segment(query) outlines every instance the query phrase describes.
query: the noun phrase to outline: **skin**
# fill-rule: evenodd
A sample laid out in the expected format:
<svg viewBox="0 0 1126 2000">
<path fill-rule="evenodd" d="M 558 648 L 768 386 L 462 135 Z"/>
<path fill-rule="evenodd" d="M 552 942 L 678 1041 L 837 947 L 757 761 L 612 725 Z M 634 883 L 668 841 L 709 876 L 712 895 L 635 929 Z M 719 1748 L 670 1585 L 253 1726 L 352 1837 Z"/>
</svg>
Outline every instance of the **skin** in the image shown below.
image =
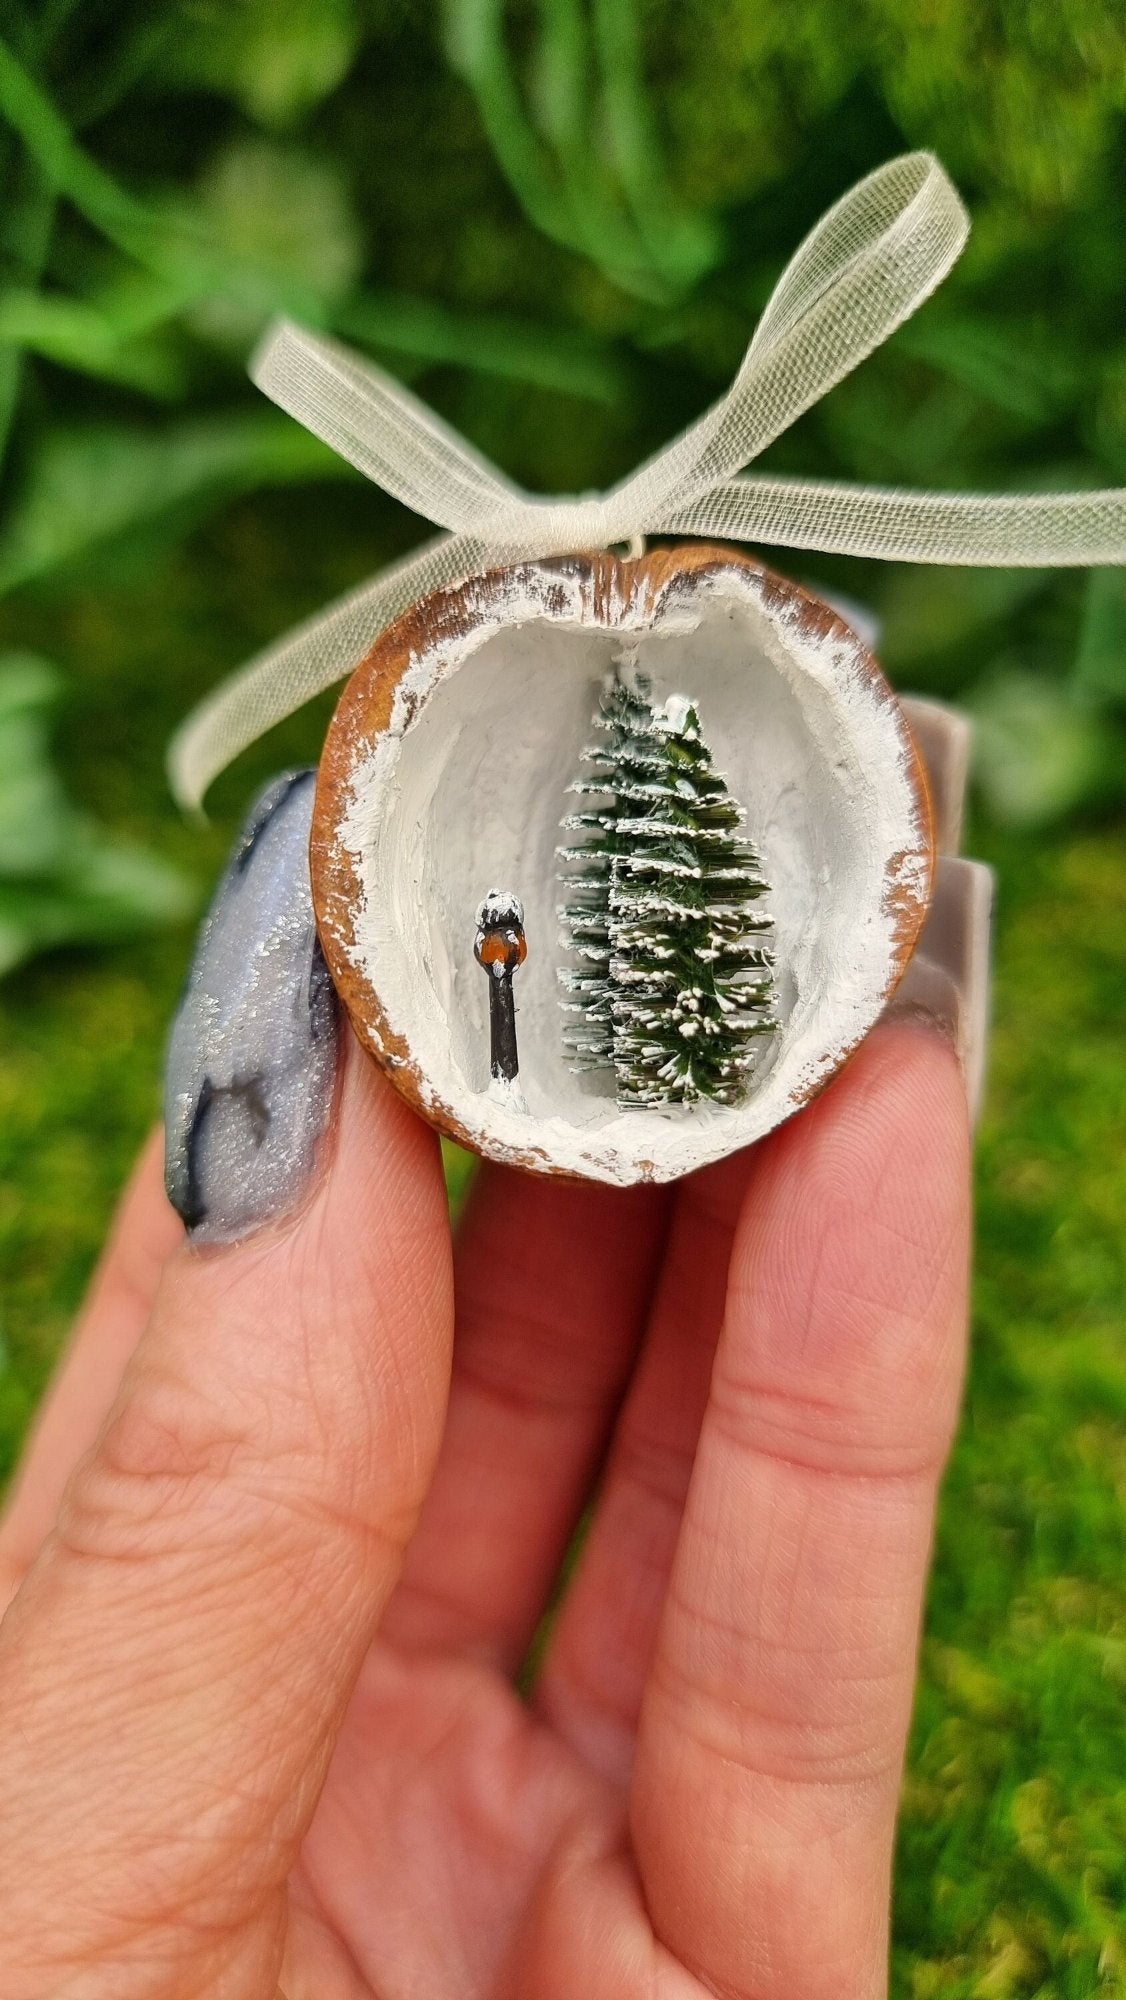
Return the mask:
<svg viewBox="0 0 1126 2000">
<path fill-rule="evenodd" d="M 933 1028 L 904 1020 L 878 1028 L 821 1099 L 764 1143 L 673 1189 L 624 1193 L 483 1170 L 452 1249 L 435 1141 L 351 1045 L 319 1174 L 298 1213 L 233 1247 L 191 1247 L 163 1198 L 156 1142 L 143 1157 L 3 1522 L 0 1557 L 11 1602 L 0 1628 L 0 1950 L 5 2000 L 569 2000 L 874 2000 L 885 1992 L 890 1856 L 937 1487 L 955 1423 L 964 1361 L 969 1227 L 967 1114 L 958 1062 Z M 526 1702 L 512 1690 L 579 1518 L 592 1518 Z"/>
</svg>

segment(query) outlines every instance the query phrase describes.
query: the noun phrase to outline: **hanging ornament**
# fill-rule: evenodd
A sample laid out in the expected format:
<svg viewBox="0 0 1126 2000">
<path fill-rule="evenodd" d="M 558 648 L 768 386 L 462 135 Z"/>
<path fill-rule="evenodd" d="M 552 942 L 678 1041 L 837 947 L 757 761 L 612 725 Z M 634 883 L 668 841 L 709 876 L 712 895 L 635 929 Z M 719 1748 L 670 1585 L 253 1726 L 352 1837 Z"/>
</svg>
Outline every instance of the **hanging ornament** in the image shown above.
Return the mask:
<svg viewBox="0 0 1126 2000">
<path fill-rule="evenodd" d="M 362 472 L 446 532 L 321 613 L 232 678 L 190 716 L 169 753 L 174 792 L 191 806 L 235 754 L 319 690 L 350 673 L 322 757 L 311 854 L 314 896 L 326 959 L 359 1035 L 408 1098 L 443 1130 L 482 1152 L 535 1169 L 619 1182 L 674 1178 L 760 1136 L 819 1090 L 872 1024 L 907 963 L 927 909 L 934 865 L 927 786 L 904 713 L 856 633 L 826 604 L 737 551 L 734 540 L 922 562 L 1049 566 L 1126 560 L 1126 491 L 1023 495 L 930 494 L 776 477 L 746 470 L 771 442 L 895 330 L 949 273 L 969 230 L 958 195 L 933 155 L 915 152 L 890 162 L 854 186 L 817 224 L 781 275 L 730 390 L 681 435 L 606 493 L 571 497 L 524 493 L 393 379 L 338 344 L 282 323 L 265 340 L 251 371 L 264 391 Z M 606 935 L 587 965 L 606 990 L 587 1005 L 572 896 L 560 929 L 557 846 L 600 687 L 612 676 L 641 688 L 682 760 L 704 741 L 756 852 L 740 856 L 744 926 L 715 898 L 711 931 L 685 892 L 670 931 L 653 930 L 653 898 L 630 901 L 628 870 L 609 869 Z M 490 880 L 527 913 L 528 962 L 483 979 L 474 951 L 474 913 Z M 633 827 L 635 888 L 675 856 L 654 824 Z M 733 1007 L 756 1051 L 740 1061 L 718 1027 Z M 705 1019 L 720 1062 L 688 1064 L 668 1044 L 703 1041 Z M 717 976 L 696 977 L 682 955 L 690 919 L 700 919 L 692 950 Z M 644 552 L 645 535 L 722 538 Z M 582 1011 L 561 1017 L 560 987 Z M 676 960 L 676 988 L 655 975 Z M 695 868 L 708 860 L 698 828 Z"/>
</svg>

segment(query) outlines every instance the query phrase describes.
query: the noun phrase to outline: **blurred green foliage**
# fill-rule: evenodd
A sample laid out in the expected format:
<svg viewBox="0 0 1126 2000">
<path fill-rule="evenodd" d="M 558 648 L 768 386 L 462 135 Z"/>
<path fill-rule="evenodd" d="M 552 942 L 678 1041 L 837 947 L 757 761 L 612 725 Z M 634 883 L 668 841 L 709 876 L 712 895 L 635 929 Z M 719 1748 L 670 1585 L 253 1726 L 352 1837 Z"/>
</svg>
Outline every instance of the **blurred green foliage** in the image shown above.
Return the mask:
<svg viewBox="0 0 1126 2000">
<path fill-rule="evenodd" d="M 360 342 L 410 379 L 528 485 L 579 489 L 606 483 L 725 386 L 773 280 L 801 234 L 849 181 L 901 147 L 936 144 L 971 200 L 977 225 L 967 258 L 937 299 L 767 454 L 779 468 L 934 487 L 1007 488 L 1126 480 L 1126 352 L 1121 333 L 1120 247 L 1126 225 L 1126 18 L 1113 0 L 860 0 L 844 26 L 829 0 L 757 8 L 736 0 L 443 0 L 169 0 L 2 0 L 0 58 L 0 436 L 8 441 L 0 591 L 58 581 L 120 549 L 147 558 L 240 492 L 349 475 L 248 387 L 243 364 L 256 334 L 280 311 Z M 983 795 L 996 816 L 1032 824 L 1122 797 L 1126 782 L 1126 595 L 1116 574 L 899 573 L 871 563 L 803 562 L 883 610 L 891 671 L 980 707 Z"/>
<path fill-rule="evenodd" d="M 29 655 L 0 655 L 0 976 L 47 946 L 111 939 L 185 916 L 196 900 L 183 873 L 157 855 L 117 840 L 108 840 L 70 801 L 48 757 L 47 716 L 59 693 L 59 676 L 44 662 Z"/>
<path fill-rule="evenodd" d="M 216 785 L 210 827 L 185 826 L 168 803 L 160 766 L 167 735 L 194 700 L 242 657 L 418 539 L 423 527 L 357 479 L 249 388 L 244 359 L 269 316 L 282 310 L 368 348 L 530 488 L 580 491 L 618 477 L 727 385 L 770 288 L 803 232 L 857 175 L 907 146 L 935 146 L 976 217 L 969 251 L 939 296 L 766 455 L 778 470 L 934 487 L 1009 488 L 1126 482 L 1126 15 L 1110 0 L 855 0 L 584 0 L 0 0 L 0 649 L 9 649 L 0 722 L 0 903 L 19 877 L 21 951 L 65 934 L 72 946 L 11 976 L 0 993 L 0 1456 L 9 1461 L 82 1287 L 128 1158 L 158 1106 L 159 1049 L 189 946 L 143 936 L 95 959 L 72 945 L 172 911 L 185 879 L 215 871 L 250 787 L 282 764 L 316 757 L 328 702 L 291 719 Z M 896 1913 L 895 2000 L 1076 2000 L 1126 1993 L 1126 1590 L 1126 1366 L 1121 1319 L 1126 1174 L 1113 1123 L 1122 1075 L 1126 852 L 1114 818 L 1126 792 L 1126 581 L 1123 574 L 927 570 L 779 554 L 780 565 L 876 607 L 887 666 L 899 683 L 967 702 L 979 724 L 976 844 L 1000 869 L 996 1059 L 980 1158 L 978 1315 L 968 1411 L 946 1492 L 902 1830 Z M 43 706 L 61 671 L 56 778 L 47 762 Z M 147 855 L 126 881 L 121 850 Z"/>
</svg>

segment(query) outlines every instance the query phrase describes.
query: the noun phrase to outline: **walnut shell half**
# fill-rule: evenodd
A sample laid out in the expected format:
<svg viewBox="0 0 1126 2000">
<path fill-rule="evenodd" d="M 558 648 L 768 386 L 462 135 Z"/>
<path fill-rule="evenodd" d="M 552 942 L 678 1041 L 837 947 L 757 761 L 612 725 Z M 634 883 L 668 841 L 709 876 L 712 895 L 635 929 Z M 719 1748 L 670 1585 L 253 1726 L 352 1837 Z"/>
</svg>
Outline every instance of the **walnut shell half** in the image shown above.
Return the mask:
<svg viewBox="0 0 1126 2000">
<path fill-rule="evenodd" d="M 358 1035 L 407 1099 L 443 1132 L 479 1153 L 538 1172 L 569 1174 L 617 1184 L 674 1179 L 759 1138 L 822 1089 L 874 1022 L 910 959 L 932 893 L 933 839 L 926 781 L 904 713 L 865 646 L 825 602 L 732 549 L 689 543 L 625 561 L 611 554 L 576 555 L 495 570 L 421 600 L 382 634 L 343 690 L 321 761 L 311 847 L 314 900 L 325 957 Z M 649 675 L 655 701 L 681 691 L 697 701 L 706 735 L 764 860 L 775 928 L 777 1029 L 765 1046 L 744 1103 L 620 1110 L 609 1085 L 570 1070 L 560 1030 L 559 826 L 603 677 L 616 659 Z M 522 898 L 529 953 L 515 980 L 521 1091 L 508 1103 L 489 1093 L 488 984 L 474 958 L 475 910 L 496 884 Z"/>
</svg>

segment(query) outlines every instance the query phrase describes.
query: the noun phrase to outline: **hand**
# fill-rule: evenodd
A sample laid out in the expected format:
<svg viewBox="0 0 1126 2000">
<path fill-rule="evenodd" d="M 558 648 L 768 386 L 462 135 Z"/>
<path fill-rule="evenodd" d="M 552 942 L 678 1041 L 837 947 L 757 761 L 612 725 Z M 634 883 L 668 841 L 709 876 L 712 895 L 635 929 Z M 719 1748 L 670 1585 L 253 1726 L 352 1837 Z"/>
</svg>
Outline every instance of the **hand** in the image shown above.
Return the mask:
<svg viewBox="0 0 1126 2000">
<path fill-rule="evenodd" d="M 937 1485 L 955 1421 L 964 1356 L 969 1211 L 966 1094 L 950 1040 L 917 1018 L 879 1027 L 821 1099 L 758 1147 L 667 1191 L 552 1184 L 485 1167 L 451 1252 L 437 1144 L 345 1035 L 333 1117 L 303 1200 L 282 1214 L 321 1113 L 310 1070 L 224 1083 L 212 1048 L 207 1115 L 171 1123 L 171 1181 L 195 1225 L 189 1241 L 161 1191 L 157 1142 L 142 1157 L 72 1347 L 34 1436 L 0 1541 L 13 1598 L 0 1630 L 0 1954 L 4 2000 L 11 2000 L 633 2000 L 873 2000 L 885 1991 L 890 1854 Z M 525 1702 L 512 1685 L 556 1592 L 563 1558 L 587 1509 L 591 1516 Z M 286 798 L 256 829 L 255 869 L 284 841 Z M 256 1172 L 281 1140 L 254 1228 Z M 225 959 L 222 907 L 200 961 Z"/>
</svg>

